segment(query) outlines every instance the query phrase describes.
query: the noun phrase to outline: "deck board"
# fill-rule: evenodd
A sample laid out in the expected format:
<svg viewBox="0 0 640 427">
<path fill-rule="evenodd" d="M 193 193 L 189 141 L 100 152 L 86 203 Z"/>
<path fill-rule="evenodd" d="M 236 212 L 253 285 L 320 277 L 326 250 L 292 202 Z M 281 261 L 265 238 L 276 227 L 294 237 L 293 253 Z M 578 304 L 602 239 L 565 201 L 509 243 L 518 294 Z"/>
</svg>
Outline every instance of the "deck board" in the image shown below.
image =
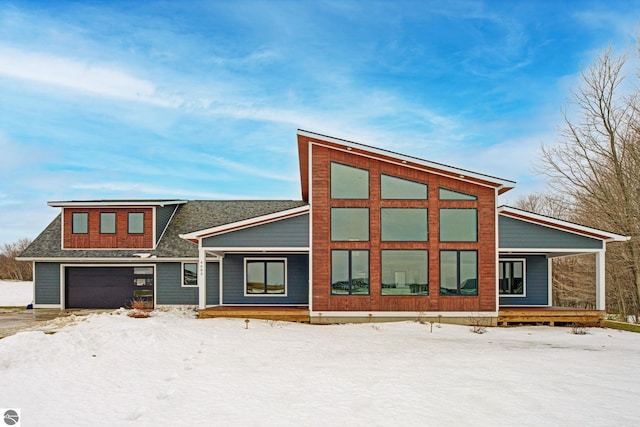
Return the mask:
<svg viewBox="0 0 640 427">
<path fill-rule="evenodd" d="M 310 313 L 308 307 L 304 306 L 296 307 L 266 306 L 217 306 L 198 311 L 198 318 L 239 318 L 268 320 L 298 322 L 301 323 L 310 323 Z"/>
<path fill-rule="evenodd" d="M 553 326 L 557 323 L 566 324 L 579 324 L 589 326 L 600 326 L 605 316 L 605 311 L 585 309 L 561 307 L 504 307 L 499 309 L 498 324 L 504 326 L 511 324 L 549 324 Z"/>
</svg>

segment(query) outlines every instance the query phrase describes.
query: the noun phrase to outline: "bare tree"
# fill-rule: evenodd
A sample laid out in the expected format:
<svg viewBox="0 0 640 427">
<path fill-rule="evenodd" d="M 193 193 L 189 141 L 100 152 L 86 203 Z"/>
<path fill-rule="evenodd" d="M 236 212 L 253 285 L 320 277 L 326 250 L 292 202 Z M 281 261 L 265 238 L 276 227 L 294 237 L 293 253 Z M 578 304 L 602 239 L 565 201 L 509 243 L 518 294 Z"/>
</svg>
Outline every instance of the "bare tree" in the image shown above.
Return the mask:
<svg viewBox="0 0 640 427">
<path fill-rule="evenodd" d="M 610 284 L 623 288 L 614 290 L 621 295 L 627 293 L 624 287 L 632 285 L 631 300 L 622 308 L 618 299 L 618 309 L 639 311 L 640 305 L 640 118 L 638 107 L 639 93 L 637 89 L 623 93 L 625 78 L 623 70 L 627 60 L 626 56 L 616 56 L 609 46 L 593 64 L 582 72 L 582 88 L 572 93 L 569 113 L 565 111 L 560 141 L 555 145 L 543 147 L 539 170 L 549 178 L 549 183 L 556 192 L 570 202 L 579 222 L 599 228 L 631 236 L 631 242 L 612 246 L 607 254 L 611 268 L 609 272 Z"/>
<path fill-rule="evenodd" d="M 32 270 L 32 265 L 30 262 L 18 261 L 16 259 L 27 247 L 32 241 L 26 238 L 22 238 L 15 242 L 11 243 L 5 243 L 2 247 L 0 254 L 0 279 L 4 279 L 28 281 L 32 280 L 33 271 Z"/>
<path fill-rule="evenodd" d="M 514 207 L 527 211 L 555 218 L 567 220 L 571 220 L 572 211 L 570 210 L 569 205 L 561 196 L 551 195 L 543 193 L 532 193 L 519 197 L 514 203 Z"/>
</svg>

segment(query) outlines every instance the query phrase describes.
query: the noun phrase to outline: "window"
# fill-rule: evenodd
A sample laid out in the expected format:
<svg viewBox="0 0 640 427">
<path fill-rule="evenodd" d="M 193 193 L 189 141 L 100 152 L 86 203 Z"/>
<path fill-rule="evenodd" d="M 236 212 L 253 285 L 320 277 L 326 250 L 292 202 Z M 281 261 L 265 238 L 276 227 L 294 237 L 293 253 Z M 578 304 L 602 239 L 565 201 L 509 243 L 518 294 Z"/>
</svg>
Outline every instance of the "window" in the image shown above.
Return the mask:
<svg viewBox="0 0 640 427">
<path fill-rule="evenodd" d="M 381 250 L 382 278 L 381 291 L 382 295 L 429 295 L 428 280 L 428 251 L 424 250 Z"/>
<path fill-rule="evenodd" d="M 500 260 L 499 265 L 499 292 L 501 296 L 525 296 L 525 259 L 511 259 L 509 260 Z"/>
<path fill-rule="evenodd" d="M 135 298 L 139 298 L 145 300 L 152 300 L 153 296 L 154 278 L 154 267 L 134 267 L 134 289 L 133 294 Z"/>
<path fill-rule="evenodd" d="M 369 241 L 369 208 L 331 208 L 331 237 L 332 241 Z"/>
<path fill-rule="evenodd" d="M 457 251 L 440 251 L 440 295 L 470 295 L 474 296 L 478 294 L 477 277 L 477 251 Z"/>
<path fill-rule="evenodd" d="M 476 196 L 449 190 L 443 188 L 439 188 L 439 196 L 440 200 L 477 200 Z"/>
<path fill-rule="evenodd" d="M 72 213 L 72 234 L 88 234 L 88 213 Z"/>
<path fill-rule="evenodd" d="M 478 233 L 477 226 L 477 209 L 467 209 L 445 208 L 440 208 L 440 241 L 445 242 L 476 242 Z"/>
<path fill-rule="evenodd" d="M 140 234 L 144 233 L 144 212 L 130 212 L 128 215 L 128 234 Z"/>
<path fill-rule="evenodd" d="M 428 197 L 428 188 L 426 184 L 419 183 L 387 175 L 381 174 L 381 199 L 397 199 L 420 200 L 426 200 Z"/>
<path fill-rule="evenodd" d="M 331 162 L 331 199 L 369 199 L 369 172 L 366 170 Z"/>
<path fill-rule="evenodd" d="M 286 296 L 286 259 L 245 259 L 245 296 L 258 295 Z"/>
<path fill-rule="evenodd" d="M 182 263 L 182 287 L 198 287 L 197 278 L 197 263 Z"/>
<path fill-rule="evenodd" d="M 427 209 L 419 208 L 381 208 L 381 241 L 428 241 L 428 220 Z"/>
<path fill-rule="evenodd" d="M 116 234 L 116 213 L 100 213 L 100 234 Z"/>
<path fill-rule="evenodd" d="M 363 250 L 332 250 L 331 255 L 331 295 L 369 295 L 369 251 Z"/>
</svg>

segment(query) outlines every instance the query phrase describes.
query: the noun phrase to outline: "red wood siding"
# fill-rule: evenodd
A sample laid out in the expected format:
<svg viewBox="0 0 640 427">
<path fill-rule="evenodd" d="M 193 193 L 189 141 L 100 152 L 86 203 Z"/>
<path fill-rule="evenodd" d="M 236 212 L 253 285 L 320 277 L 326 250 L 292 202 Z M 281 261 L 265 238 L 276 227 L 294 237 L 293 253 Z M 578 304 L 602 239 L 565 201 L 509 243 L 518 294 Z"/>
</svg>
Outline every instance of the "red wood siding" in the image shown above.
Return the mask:
<svg viewBox="0 0 640 427">
<path fill-rule="evenodd" d="M 495 189 L 449 177 L 410 168 L 403 165 L 353 154 L 338 146 L 334 149 L 325 141 L 318 141 L 322 146 L 312 145 L 311 205 L 312 209 L 313 311 L 496 311 L 496 210 Z M 427 249 L 429 253 L 429 296 L 381 296 L 381 266 L 380 253 L 381 249 Z M 370 251 L 370 296 L 331 296 L 331 249 L 361 249 Z M 478 296 L 439 296 L 439 251 L 448 249 L 478 250 Z M 415 207 L 428 208 L 429 238 L 428 242 L 380 242 L 380 211 L 381 207 Z M 366 242 L 332 242 L 330 235 L 330 211 L 331 207 L 370 207 L 370 240 Z M 370 200 L 331 200 L 330 195 L 330 162 L 335 162 L 369 170 Z M 478 212 L 478 242 L 439 242 L 439 208 L 455 208 L 476 208 Z M 380 200 L 380 173 L 427 184 L 429 200 Z M 438 187 L 477 196 L 478 200 L 438 200 Z"/>
<path fill-rule="evenodd" d="M 106 207 L 94 208 L 77 208 L 64 208 L 63 213 L 64 228 L 63 249 L 152 249 L 154 245 L 153 238 L 153 208 L 110 208 Z M 144 212 L 144 234 L 128 234 L 128 212 Z M 116 212 L 116 234 L 100 234 L 100 216 L 101 212 Z M 88 213 L 88 234 L 72 234 L 72 213 Z"/>
</svg>

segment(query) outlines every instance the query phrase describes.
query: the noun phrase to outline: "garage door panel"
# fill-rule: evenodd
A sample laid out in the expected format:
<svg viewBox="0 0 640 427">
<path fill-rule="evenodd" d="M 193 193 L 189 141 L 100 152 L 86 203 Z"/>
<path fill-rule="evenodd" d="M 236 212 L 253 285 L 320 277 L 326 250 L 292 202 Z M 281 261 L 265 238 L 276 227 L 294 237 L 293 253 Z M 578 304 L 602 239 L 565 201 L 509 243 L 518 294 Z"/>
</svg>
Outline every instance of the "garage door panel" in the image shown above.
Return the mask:
<svg viewBox="0 0 640 427">
<path fill-rule="evenodd" d="M 119 308 L 127 305 L 133 297 L 135 288 L 134 281 L 134 267 L 67 267 L 66 272 L 66 308 Z"/>
</svg>

